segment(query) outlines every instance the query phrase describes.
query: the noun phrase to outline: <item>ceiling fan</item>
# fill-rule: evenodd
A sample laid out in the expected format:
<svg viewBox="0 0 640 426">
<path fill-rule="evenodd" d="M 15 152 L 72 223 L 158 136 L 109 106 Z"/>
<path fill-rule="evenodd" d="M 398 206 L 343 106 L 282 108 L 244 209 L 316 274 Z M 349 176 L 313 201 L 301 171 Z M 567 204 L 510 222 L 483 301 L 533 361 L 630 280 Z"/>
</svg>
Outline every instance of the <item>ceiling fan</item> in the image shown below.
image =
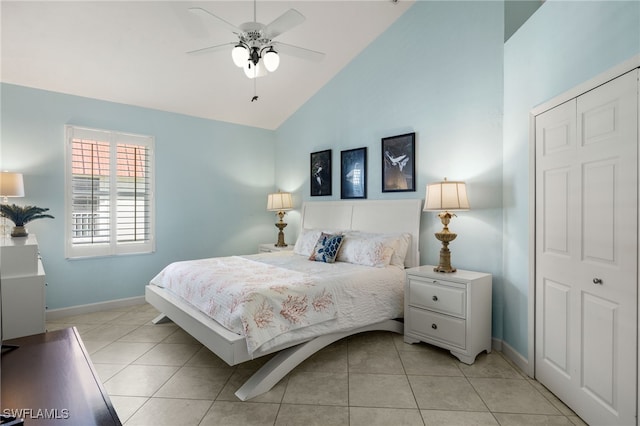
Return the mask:
<svg viewBox="0 0 640 426">
<path fill-rule="evenodd" d="M 256 1 L 254 0 L 254 21 L 241 24 L 237 27 L 229 22 L 205 9 L 198 7 L 189 8 L 190 12 L 208 20 L 212 19 L 226 27 L 238 37 L 238 41 L 225 43 L 190 51 L 186 53 L 193 54 L 207 53 L 227 48 L 233 44 L 232 58 L 235 65 L 244 69 L 245 74 L 249 79 L 264 76 L 269 72 L 273 72 L 278 68 L 280 60 L 279 53 L 282 53 L 317 62 L 323 60 L 323 53 L 273 40 L 283 33 L 302 23 L 306 19 L 301 13 L 294 9 L 290 9 L 267 25 L 260 23 L 256 21 Z"/>
</svg>

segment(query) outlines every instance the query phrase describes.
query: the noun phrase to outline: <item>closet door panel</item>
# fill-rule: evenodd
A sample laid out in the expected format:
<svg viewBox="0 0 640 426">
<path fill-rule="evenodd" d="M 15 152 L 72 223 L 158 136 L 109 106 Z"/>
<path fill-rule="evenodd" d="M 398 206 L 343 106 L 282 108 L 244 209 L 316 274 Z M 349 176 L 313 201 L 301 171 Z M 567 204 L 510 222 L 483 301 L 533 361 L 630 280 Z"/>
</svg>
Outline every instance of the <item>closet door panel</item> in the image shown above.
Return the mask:
<svg viewBox="0 0 640 426">
<path fill-rule="evenodd" d="M 583 324 L 584 336 L 581 349 L 583 360 L 581 374 L 581 385 L 586 393 L 590 394 L 592 398 L 599 400 L 601 404 L 613 408 L 616 399 L 615 378 L 617 376 L 616 355 L 618 345 L 616 333 L 618 311 L 619 305 L 590 294 L 584 293 L 583 298 L 584 323 Z"/>
</svg>

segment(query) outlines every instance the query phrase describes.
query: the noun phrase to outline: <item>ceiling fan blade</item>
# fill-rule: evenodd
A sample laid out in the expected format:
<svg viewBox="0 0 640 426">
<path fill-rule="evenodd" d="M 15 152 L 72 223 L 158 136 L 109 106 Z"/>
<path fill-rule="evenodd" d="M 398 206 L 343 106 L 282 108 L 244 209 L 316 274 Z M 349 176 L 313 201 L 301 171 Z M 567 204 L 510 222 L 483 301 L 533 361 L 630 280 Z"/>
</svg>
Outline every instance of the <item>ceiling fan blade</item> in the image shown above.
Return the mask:
<svg viewBox="0 0 640 426">
<path fill-rule="evenodd" d="M 265 28 L 265 34 L 268 38 L 272 39 L 283 33 L 304 22 L 305 18 L 301 13 L 294 9 L 290 9 L 284 13 L 269 24 Z"/>
<path fill-rule="evenodd" d="M 316 62 L 322 61 L 325 56 L 324 53 L 300 47 L 280 42 L 274 42 L 273 44 L 278 53 L 282 53 L 288 55 L 294 56 L 299 58 Z"/>
<path fill-rule="evenodd" d="M 193 50 L 186 52 L 189 54 L 200 54 L 209 53 L 221 50 L 222 50 L 229 47 L 227 46 L 232 46 L 236 44 L 235 42 L 228 42 L 223 44 L 212 46 L 207 47 Z"/>
<path fill-rule="evenodd" d="M 203 20 L 191 13 L 182 5 L 176 2 L 170 2 L 168 5 L 174 13 L 177 19 L 180 23 L 186 34 L 190 35 L 192 38 L 203 39 L 209 36 L 209 32 Z"/>
<path fill-rule="evenodd" d="M 225 26 L 231 31 L 235 33 L 239 33 L 242 31 L 238 27 L 232 24 L 220 17 L 202 8 L 198 7 L 194 7 L 187 9 L 192 13 L 205 19 L 214 18 L 218 23 L 222 23 Z"/>
</svg>

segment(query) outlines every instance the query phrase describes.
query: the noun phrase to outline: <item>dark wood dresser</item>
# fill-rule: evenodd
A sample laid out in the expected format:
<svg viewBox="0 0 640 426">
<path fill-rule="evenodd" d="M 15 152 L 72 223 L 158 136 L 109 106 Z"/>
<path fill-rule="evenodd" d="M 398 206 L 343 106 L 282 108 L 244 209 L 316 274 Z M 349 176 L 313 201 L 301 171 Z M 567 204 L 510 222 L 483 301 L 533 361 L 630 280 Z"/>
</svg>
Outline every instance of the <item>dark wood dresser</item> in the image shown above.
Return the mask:
<svg viewBox="0 0 640 426">
<path fill-rule="evenodd" d="M 110 400 L 98 377 L 87 352 L 75 327 L 4 341 L 5 345 L 18 345 L 18 348 L 7 351 L 3 349 L 0 365 L 1 369 L 1 414 L 23 417 L 25 425 L 122 425 Z"/>
</svg>

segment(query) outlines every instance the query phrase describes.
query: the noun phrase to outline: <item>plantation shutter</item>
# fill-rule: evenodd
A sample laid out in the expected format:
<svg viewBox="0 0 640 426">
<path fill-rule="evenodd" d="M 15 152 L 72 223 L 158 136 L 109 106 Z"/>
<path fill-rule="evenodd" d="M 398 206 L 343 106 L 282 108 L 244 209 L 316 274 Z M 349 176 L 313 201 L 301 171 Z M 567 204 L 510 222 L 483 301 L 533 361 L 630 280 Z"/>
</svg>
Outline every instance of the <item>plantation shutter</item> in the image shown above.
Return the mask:
<svg viewBox="0 0 640 426">
<path fill-rule="evenodd" d="M 67 207 L 66 252 L 67 258 L 150 252 L 154 251 L 154 216 L 153 185 L 154 181 L 153 158 L 153 137 L 67 126 L 66 131 L 68 161 L 67 174 Z"/>
<path fill-rule="evenodd" d="M 118 243 L 144 242 L 150 240 L 150 219 L 151 205 L 149 149 L 144 145 L 124 144 L 117 143 L 116 151 L 117 171 L 116 175 L 117 195 L 117 239 Z"/>
</svg>

